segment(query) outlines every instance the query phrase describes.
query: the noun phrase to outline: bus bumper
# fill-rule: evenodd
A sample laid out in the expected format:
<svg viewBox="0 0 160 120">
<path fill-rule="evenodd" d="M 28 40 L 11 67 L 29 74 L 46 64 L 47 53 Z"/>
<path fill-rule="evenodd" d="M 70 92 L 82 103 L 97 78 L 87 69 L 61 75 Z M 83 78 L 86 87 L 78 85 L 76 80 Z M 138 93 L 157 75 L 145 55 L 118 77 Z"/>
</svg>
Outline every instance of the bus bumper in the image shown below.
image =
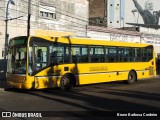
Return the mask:
<svg viewBox="0 0 160 120">
<path fill-rule="evenodd" d="M 7 81 L 7 83 L 8 87 L 12 88 L 25 89 L 31 89 L 32 88 L 32 84 L 28 84 L 24 83 L 26 84 L 22 83 L 16 83 L 11 81 Z"/>
</svg>

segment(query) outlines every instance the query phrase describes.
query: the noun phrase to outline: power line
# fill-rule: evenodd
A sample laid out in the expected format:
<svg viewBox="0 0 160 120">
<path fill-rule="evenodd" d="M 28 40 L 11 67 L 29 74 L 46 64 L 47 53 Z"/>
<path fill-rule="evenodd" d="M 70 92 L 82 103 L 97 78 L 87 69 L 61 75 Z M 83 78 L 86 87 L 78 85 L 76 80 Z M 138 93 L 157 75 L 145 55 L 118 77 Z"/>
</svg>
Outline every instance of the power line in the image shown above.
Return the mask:
<svg viewBox="0 0 160 120">
<path fill-rule="evenodd" d="M 56 13 L 58 13 L 66 16 L 69 17 L 79 20 L 86 22 L 88 22 L 88 20 L 84 20 L 79 18 L 68 15 L 61 12 L 56 11 Z M 45 8 L 43 9 L 48 10 L 53 11 L 51 9 L 43 7 L 43 6 L 40 7 Z M 39 7 L 39 5 L 34 4 L 32 3 L 33 6 Z M 68 11 L 63 10 L 64 11 L 68 13 Z M 59 8 L 53 7 L 57 9 Z M 26 2 L 25 0 L 24 2 Z M 59 9 L 61 10 L 63 9 Z M 73 15 L 75 15 L 74 13 Z M 28 2 L 27 1 L 27 3 L 28 3 Z M 71 14 L 71 13 L 70 12 L 70 14 Z M 86 19 L 86 18 L 85 17 L 85 19 Z"/>
<path fill-rule="evenodd" d="M 65 30 L 63 29 L 68 30 L 66 29 L 71 30 L 82 32 L 85 32 L 85 29 L 84 27 L 75 26 L 69 27 L 71 28 L 66 27 L 67 25 L 68 27 L 68 25 L 57 23 L 50 23 L 46 25 L 46 23 L 44 22 L 38 22 L 38 25 L 37 22 L 36 21 L 32 21 L 31 24 L 32 24 L 31 28 L 33 29 L 33 28 L 37 29 L 39 25 L 38 26 L 39 23 L 41 27 L 42 26 L 44 25 L 44 28 L 49 29 L 56 30 L 55 26 L 58 25 L 61 26 L 65 26 L 63 27 L 59 29 L 62 29 Z M 21 23 L 23 24 L 18 24 L 14 25 L 12 24 L 9 26 L 14 27 L 21 27 L 26 28 L 27 26 L 28 25 Z M 49 26 L 54 26 L 53 28 Z M 17 20 L 21 20 L 23 19 L 19 19 Z M 22 21 L 26 21 L 28 20 L 24 20 Z M 84 30 L 82 30 L 83 28 Z"/>
<path fill-rule="evenodd" d="M 54 26 L 58 25 L 63 26 L 68 26 L 68 25 L 60 23 L 50 23 L 46 25 L 46 23 L 44 22 L 38 22 L 38 24 L 44 25 L 48 28 L 51 28 L 48 26 Z M 68 29 L 77 28 L 73 30 L 78 30 L 85 29 L 85 27 L 82 27 L 74 25 L 75 26 L 70 26 L 73 27 Z M 36 21 L 33 21 L 31 22 L 32 26 L 37 26 L 38 26 Z M 20 19 L 16 19 L 22 21 L 26 21 L 28 20 Z M 18 24 L 17 26 L 20 26 L 18 25 L 22 26 L 22 24 Z M 24 26 L 26 26 L 25 24 Z M 65 29 L 67 29 L 66 27 Z M 35 25 L 35 24 L 36 24 L 37 25 Z M 34 27 L 32 27 L 32 28 L 33 28 Z"/>
<path fill-rule="evenodd" d="M 6 11 L 1 8 L 7 8 L 5 7 L 0 7 L 0 11 L 1 9 L 4 13 L 5 15 Z M 10 16 L 7 17 L 12 18 Z M 3 17 L 4 17 L 4 16 L 3 15 Z"/>
<path fill-rule="evenodd" d="M 81 16 L 78 15 L 64 10 L 57 7 L 53 5 L 48 4 L 43 2 L 40 2 L 40 4 L 44 4 L 45 6 L 45 4 L 49 6 L 49 7 L 53 7 L 61 11 L 63 10 L 64 11 L 67 13 L 69 13 L 75 16 L 76 15 L 78 17 L 86 19 L 85 17 Z M 86 20 L 80 19 L 75 17 L 75 19 L 78 19 L 84 21 L 88 21 Z M 32 3 L 32 5 L 40 7 L 37 5 Z M 69 17 L 73 17 L 65 14 L 64 14 L 62 14 L 67 16 Z M 44 7 L 42 7 L 46 9 L 47 10 L 51 10 L 49 8 L 47 9 Z M 28 1 L 23 0 L 23 1 L 28 3 Z M 39 4 L 39 1 L 35 0 L 33 1 L 37 1 Z M 59 2 L 58 0 L 57 2 Z M 62 0 L 61 2 L 63 2 Z M 59 13 L 61 14 L 63 13 Z"/>
<path fill-rule="evenodd" d="M 76 23 L 75 24 L 84 26 L 84 24 L 82 24 L 72 21 L 62 18 L 61 19 L 68 22 Z M 56 21 L 49 19 L 51 18 L 43 18 L 45 17 L 40 18 L 38 15 L 34 15 L 32 14 L 33 17 L 37 17 L 41 19 L 42 19 L 50 20 L 54 22 Z M 27 14 L 27 12 L 23 12 L 18 10 L 12 9 L 9 10 L 15 11 L 20 13 L 24 13 L 26 16 Z M 23 16 L 23 14 L 21 15 Z M 56 19 L 55 18 L 55 20 L 56 20 Z"/>
<path fill-rule="evenodd" d="M 56 12 L 56 14 L 64 15 L 71 18 L 79 20 L 84 21 L 84 20 L 71 16 L 64 14 L 60 12 Z M 76 23 L 78 22 L 73 22 L 73 21 L 62 18 L 60 19 L 63 19 L 65 21 L 74 23 L 75 24 L 84 26 L 84 24 Z M 10 10 L 16 11 L 20 13 L 28 14 L 25 12 L 13 9 Z M 84 29 L 87 27 L 82 27 L 73 25 L 73 27 L 81 28 L 85 28 Z M 39 18 L 39 16 L 37 15 L 33 15 L 32 13 L 33 17 L 38 17 Z M 90 22 L 98 24 L 96 23 L 98 22 L 91 21 L 90 19 Z M 32 3 L 32 5 L 37 6 L 35 7 L 39 6 L 38 7 L 40 6 Z M 50 10 L 51 12 L 51 9 L 49 9 L 42 7 L 46 10 Z M 28 8 L 26 7 L 28 6 L 23 4 L 23 7 Z M 51 20 L 46 18 L 41 18 L 39 19 L 42 19 Z M 29 2 L 22 0 L 23 1 L 27 3 Z M 38 11 L 35 10 L 31 10 L 36 12 Z M 102 24 L 99 23 L 101 26 Z M 69 11 L 64 11 L 67 12 Z M 54 22 L 56 21 L 52 21 Z M 56 23 L 52 23 L 54 24 Z M 56 7 L 56 9 L 57 9 L 57 8 Z M 61 10 L 61 9 L 60 8 L 60 10 Z M 74 15 L 75 15 L 75 14 L 74 13 Z M 85 20 L 85 22 L 86 22 L 86 21 Z M 88 22 L 88 21 L 87 20 L 87 22 Z M 45 22 L 45 24 L 46 24 L 46 23 Z"/>
<path fill-rule="evenodd" d="M 46 25 L 46 28 L 50 28 L 52 27 L 48 27 L 53 25 L 54 26 L 58 25 L 62 26 L 66 26 L 68 25 L 64 25 L 59 23 L 51 23 L 47 25 L 49 26 L 47 26 L 45 22 L 38 22 L 38 24 L 45 25 Z M 67 29 L 71 29 L 75 30 L 82 31 L 82 29 L 86 29 L 84 27 L 74 26 L 70 28 L 64 28 Z M 33 22 L 32 20 L 31 24 L 35 24 L 37 25 L 33 25 L 31 26 L 33 29 L 33 26 L 38 26 L 36 22 Z M 26 21 L 26 20 L 25 19 L 25 21 Z M 83 32 L 84 32 L 84 31 L 83 30 Z"/>
<path fill-rule="evenodd" d="M 82 20 L 82 19 L 80 19 L 75 17 L 64 14 L 63 13 L 59 12 L 56 11 L 56 14 L 61 14 L 61 15 L 64 15 L 68 17 L 74 18 L 74 19 Z M 88 20 L 84 22 L 91 22 L 91 23 L 94 23 L 98 25 L 100 25 L 103 26 L 103 24 L 100 23 L 97 23 L 97 22 L 90 20 L 89 21 Z M 51 11 L 51 9 L 48 8 L 41 7 L 44 8 L 45 10 L 50 10 Z M 66 20 L 66 19 L 60 18 L 66 21 L 72 22 L 73 23 L 73 21 Z M 32 5 L 34 5 L 34 6 L 39 7 L 40 6 L 32 3 Z M 78 23 L 74 22 L 75 24 L 83 25 L 84 26 L 83 24 Z M 28 7 L 27 5 L 23 5 L 23 7 L 27 8 Z M 28 2 L 23 0 L 24 2 L 28 3 Z M 34 10 L 35 12 L 38 12 Z M 65 11 L 65 12 L 68 12 L 68 11 Z M 58 8 L 55 8 L 58 9 Z M 62 9 L 59 9 L 62 10 Z M 74 15 L 76 15 L 74 14 Z M 32 10 L 33 11 L 33 10 Z M 18 11 L 19 12 L 19 11 Z M 21 11 L 22 12 L 22 11 Z M 23 12 L 24 13 L 24 12 Z M 26 13 L 27 14 L 27 13 Z M 33 15 L 33 14 L 32 15 Z M 83 20 L 84 21 L 84 20 Z"/>
<path fill-rule="evenodd" d="M 5 14 L 5 11 L 0 7 L 0 8 Z"/>
</svg>

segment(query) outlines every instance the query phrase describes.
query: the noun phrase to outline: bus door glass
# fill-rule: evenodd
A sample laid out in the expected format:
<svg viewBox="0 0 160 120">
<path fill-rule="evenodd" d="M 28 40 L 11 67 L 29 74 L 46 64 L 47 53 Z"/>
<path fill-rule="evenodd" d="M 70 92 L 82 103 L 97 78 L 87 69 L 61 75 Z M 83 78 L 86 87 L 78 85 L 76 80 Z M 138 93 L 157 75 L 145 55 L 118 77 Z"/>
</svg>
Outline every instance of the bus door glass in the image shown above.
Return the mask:
<svg viewBox="0 0 160 120">
<path fill-rule="evenodd" d="M 32 54 L 33 57 L 34 55 L 33 62 L 34 60 L 33 64 L 34 63 L 33 67 L 34 71 L 38 71 L 46 67 L 47 67 L 48 63 L 48 47 L 49 46 L 45 45 L 45 43 L 34 43 L 33 47 L 33 51 L 34 51 Z M 32 62 L 32 59 L 31 60 Z"/>
</svg>

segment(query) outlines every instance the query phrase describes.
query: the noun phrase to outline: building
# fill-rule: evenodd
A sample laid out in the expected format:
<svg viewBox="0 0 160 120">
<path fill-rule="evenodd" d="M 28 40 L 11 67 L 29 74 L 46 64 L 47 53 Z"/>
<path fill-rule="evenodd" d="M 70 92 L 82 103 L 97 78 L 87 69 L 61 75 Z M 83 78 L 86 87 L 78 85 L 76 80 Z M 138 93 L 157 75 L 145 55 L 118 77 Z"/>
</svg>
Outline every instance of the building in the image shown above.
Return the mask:
<svg viewBox="0 0 160 120">
<path fill-rule="evenodd" d="M 86 0 L 72 0 L 68 1 L 64 0 L 32 0 L 31 7 L 31 19 L 30 26 L 31 26 L 30 30 L 31 36 L 35 34 L 36 30 L 43 30 L 64 31 L 76 33 L 76 35 L 81 36 L 86 36 L 86 27 L 88 24 L 88 1 Z M 13 0 L 15 4 L 16 5 L 9 4 L 9 6 L 8 13 L 9 11 L 8 19 L 15 18 L 14 20 L 8 21 L 8 28 L 9 38 L 15 37 L 16 36 L 20 36 L 27 35 L 27 30 L 28 10 L 28 1 L 24 0 Z M 6 0 L 1 0 L 0 3 L 0 27 L 1 25 L 0 34 L 0 59 L 4 59 L 2 57 L 2 49 L 4 48 L 5 38 L 5 22 L 6 6 L 7 4 Z"/>
<path fill-rule="evenodd" d="M 133 0 L 74 0 L 69 1 L 61 0 L 32 0 L 31 7 L 31 34 L 34 35 L 37 30 L 46 30 L 63 31 L 76 33 L 77 36 L 88 36 L 112 40 L 113 38 L 122 41 L 128 42 L 133 41 L 129 38 L 133 38 L 135 33 L 137 35 L 137 28 L 140 32 L 139 37 L 135 36 L 135 42 L 148 43 L 153 44 L 155 48 L 157 54 L 160 53 L 160 37 L 159 35 L 160 31 L 158 27 L 154 26 L 144 27 L 145 25 L 142 18 L 138 12 L 137 8 L 134 4 Z M 8 28 L 9 38 L 21 35 L 27 35 L 27 28 L 28 6 L 28 1 L 15 0 L 15 5 L 9 5 L 9 18 L 19 18 L 9 21 L 8 22 Z M 4 23 L 5 18 L 6 2 L 5 0 L 0 0 L 0 27 L 1 25 L 0 34 L 0 59 L 2 59 L 1 51 L 4 47 L 5 31 L 5 21 Z M 107 27 L 106 29 L 102 28 L 105 31 L 93 31 L 89 25 L 87 32 L 87 28 L 88 22 L 92 26 L 100 26 Z M 154 15 L 159 11 L 159 6 L 155 4 L 154 11 Z M 146 0 L 142 0 L 138 2 L 143 8 Z M 124 33 L 124 29 L 127 30 L 132 30 L 132 32 L 126 31 Z M 129 39 L 125 39 L 127 35 Z M 130 33 L 129 36 L 125 33 Z M 158 0 L 152 0 L 155 2 Z M 101 28 L 96 28 L 99 29 Z M 113 31 L 111 32 L 108 31 Z"/>
<path fill-rule="evenodd" d="M 103 26 L 107 26 L 107 0 L 88 0 L 89 2 L 89 25 Z"/>
<path fill-rule="evenodd" d="M 96 34 L 101 34 L 101 36 L 96 36 L 102 38 L 103 35 L 105 39 L 106 37 L 107 39 L 106 35 L 110 36 L 115 33 L 115 36 L 125 36 L 127 32 L 127 31 L 123 32 L 123 30 L 127 30 L 129 31 L 131 30 L 136 32 L 140 32 L 141 36 L 140 37 L 139 42 L 153 44 L 155 49 L 156 54 L 160 54 L 160 21 L 159 17 L 160 17 L 159 7 L 158 0 L 152 0 L 153 2 L 151 7 L 153 7 L 152 15 L 147 17 L 146 15 L 144 20 L 142 15 L 141 17 L 141 14 L 138 9 L 139 9 L 136 4 L 140 5 L 142 9 L 141 11 L 146 10 L 147 8 L 150 4 L 147 0 L 136 0 L 139 1 L 135 3 L 134 0 L 89 0 L 89 5 L 90 10 L 89 11 L 89 15 L 90 25 L 97 26 L 105 26 L 109 29 L 112 29 L 112 33 L 108 33 L 107 31 L 109 31 L 107 29 L 102 32 Z M 96 31 L 92 35 L 93 31 L 88 31 L 88 32 L 90 36 L 94 36 Z M 121 39 L 123 38 L 117 37 L 121 42 Z M 138 40 L 135 35 L 136 42 Z M 104 18 L 107 18 L 104 23 Z M 117 31 L 118 28 L 121 31 Z M 132 37 L 135 34 L 131 34 Z M 149 23 L 151 21 L 153 21 L 154 22 Z M 130 39 L 129 41 L 126 42 L 130 42 Z M 155 23 L 154 20 L 156 21 Z"/>
</svg>

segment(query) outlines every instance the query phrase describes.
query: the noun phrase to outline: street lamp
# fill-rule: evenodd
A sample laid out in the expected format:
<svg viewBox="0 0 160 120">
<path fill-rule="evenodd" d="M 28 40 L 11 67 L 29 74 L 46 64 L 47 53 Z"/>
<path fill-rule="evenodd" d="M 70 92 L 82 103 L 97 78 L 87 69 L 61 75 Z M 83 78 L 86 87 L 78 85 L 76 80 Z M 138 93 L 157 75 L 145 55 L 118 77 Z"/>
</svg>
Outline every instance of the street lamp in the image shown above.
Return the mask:
<svg viewBox="0 0 160 120">
<path fill-rule="evenodd" d="M 14 1 L 12 0 L 8 0 L 6 10 L 6 17 L 5 21 L 6 25 L 5 32 L 5 52 L 4 59 L 6 60 L 7 53 L 8 41 L 9 34 L 7 33 L 8 31 L 8 10 L 9 4 L 15 5 Z"/>
</svg>

